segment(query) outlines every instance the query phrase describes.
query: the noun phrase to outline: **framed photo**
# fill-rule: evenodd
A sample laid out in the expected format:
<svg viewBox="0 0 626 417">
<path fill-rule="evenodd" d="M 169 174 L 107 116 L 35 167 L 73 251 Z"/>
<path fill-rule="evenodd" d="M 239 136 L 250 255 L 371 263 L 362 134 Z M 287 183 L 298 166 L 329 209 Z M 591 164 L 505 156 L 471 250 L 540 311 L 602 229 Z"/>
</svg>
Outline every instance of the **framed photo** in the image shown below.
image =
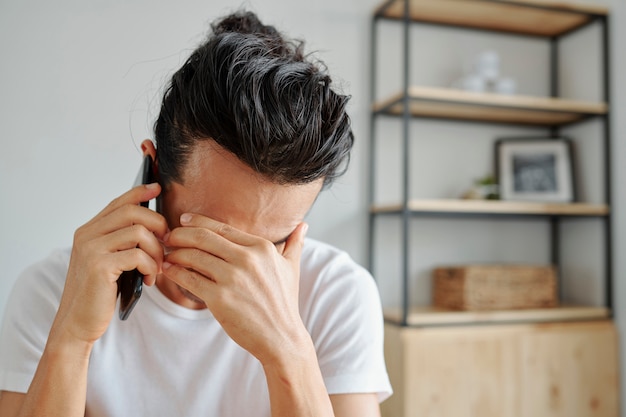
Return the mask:
<svg viewBox="0 0 626 417">
<path fill-rule="evenodd" d="M 498 181 L 501 200 L 548 202 L 572 202 L 576 200 L 573 170 L 572 145 L 570 139 L 560 138 L 519 138 L 501 139 L 496 142 L 495 160 L 497 181 Z"/>
</svg>

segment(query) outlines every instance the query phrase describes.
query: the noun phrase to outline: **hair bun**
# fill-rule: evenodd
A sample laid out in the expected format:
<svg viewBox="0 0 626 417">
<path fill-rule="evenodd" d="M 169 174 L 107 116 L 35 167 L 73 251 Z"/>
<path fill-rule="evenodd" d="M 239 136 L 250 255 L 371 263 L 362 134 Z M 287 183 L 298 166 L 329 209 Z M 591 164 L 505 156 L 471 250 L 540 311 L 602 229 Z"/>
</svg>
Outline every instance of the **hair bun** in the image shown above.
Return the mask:
<svg viewBox="0 0 626 417">
<path fill-rule="evenodd" d="M 217 35 L 231 32 L 245 34 L 262 34 L 270 36 L 281 36 L 273 26 L 263 24 L 255 14 L 251 12 L 241 11 L 232 14 L 219 21 L 212 24 L 213 33 Z"/>
</svg>

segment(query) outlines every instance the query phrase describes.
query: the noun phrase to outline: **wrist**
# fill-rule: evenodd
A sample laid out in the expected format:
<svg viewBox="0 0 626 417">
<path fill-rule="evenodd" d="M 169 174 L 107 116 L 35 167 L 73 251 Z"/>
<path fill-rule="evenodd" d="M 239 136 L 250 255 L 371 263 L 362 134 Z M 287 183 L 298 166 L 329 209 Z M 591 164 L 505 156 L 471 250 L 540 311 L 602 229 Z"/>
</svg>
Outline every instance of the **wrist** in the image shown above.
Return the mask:
<svg viewBox="0 0 626 417">
<path fill-rule="evenodd" d="M 59 357 L 66 357 L 74 360 L 89 359 L 93 346 L 93 342 L 83 340 L 74 336 L 72 333 L 63 328 L 56 328 L 53 325 L 46 346 L 46 350 L 50 354 Z"/>
<path fill-rule="evenodd" d="M 281 348 L 281 353 L 271 361 L 263 363 L 264 370 L 269 390 L 272 416 L 305 416 L 309 417 L 332 416 L 333 412 L 329 397 L 319 365 L 314 345 L 307 331 L 299 340 L 293 339 L 285 351 Z"/>
<path fill-rule="evenodd" d="M 317 367 L 317 356 L 313 342 L 309 334 L 303 326 L 302 329 L 296 332 L 279 344 L 277 343 L 272 355 L 259 359 L 262 365 L 266 371 L 271 370 L 280 372 L 286 370 L 294 369 L 302 365 L 314 363 Z"/>
<path fill-rule="evenodd" d="M 42 356 L 39 361 L 36 372 L 28 390 L 20 415 L 44 415 L 83 416 L 85 412 L 87 385 L 87 377 L 89 369 L 89 361 L 93 343 L 89 343 L 72 336 L 65 328 L 57 324 L 52 327 Z"/>
</svg>

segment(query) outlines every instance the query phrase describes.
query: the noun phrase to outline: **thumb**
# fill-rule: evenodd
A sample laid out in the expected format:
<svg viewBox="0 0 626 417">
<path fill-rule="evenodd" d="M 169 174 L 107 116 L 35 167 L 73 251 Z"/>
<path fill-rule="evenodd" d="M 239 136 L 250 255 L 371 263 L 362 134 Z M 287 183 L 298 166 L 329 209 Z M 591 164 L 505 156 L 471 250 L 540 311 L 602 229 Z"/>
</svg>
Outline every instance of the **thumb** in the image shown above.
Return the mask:
<svg viewBox="0 0 626 417">
<path fill-rule="evenodd" d="M 283 252 L 283 256 L 288 259 L 296 261 L 299 263 L 299 261 L 304 243 L 304 241 L 308 228 L 308 223 L 301 222 L 296 228 L 286 241 L 285 247 Z"/>
</svg>

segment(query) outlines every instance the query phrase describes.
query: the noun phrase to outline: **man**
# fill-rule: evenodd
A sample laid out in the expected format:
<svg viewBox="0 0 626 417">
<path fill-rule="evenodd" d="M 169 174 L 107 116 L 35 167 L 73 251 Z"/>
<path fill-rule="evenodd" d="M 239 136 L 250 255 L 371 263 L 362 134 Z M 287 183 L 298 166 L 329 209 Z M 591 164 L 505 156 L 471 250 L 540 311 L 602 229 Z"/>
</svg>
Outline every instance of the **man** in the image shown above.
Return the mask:
<svg viewBox="0 0 626 417">
<path fill-rule="evenodd" d="M 353 138 L 345 108 L 348 98 L 332 91 L 326 71 L 307 59 L 300 44 L 285 40 L 273 27 L 264 25 L 252 13 L 237 13 L 217 22 L 209 39 L 197 49 L 170 81 L 155 128 L 156 147 L 150 140 L 142 143 L 143 154 L 153 159 L 158 183 L 136 187 L 114 200 L 92 220 L 76 231 L 72 251 L 58 252 L 24 272 L 11 295 L 0 337 L 0 416 L 120 416 L 124 415 L 205 416 L 379 416 L 378 403 L 391 393 L 382 355 L 382 321 L 377 291 L 369 274 L 342 252 L 307 238 L 304 218 L 321 189 L 344 171 Z M 136 268 L 143 274 L 147 289 L 127 321 L 115 319 L 118 276 Z M 156 213 L 138 204 L 157 198 Z"/>
</svg>

